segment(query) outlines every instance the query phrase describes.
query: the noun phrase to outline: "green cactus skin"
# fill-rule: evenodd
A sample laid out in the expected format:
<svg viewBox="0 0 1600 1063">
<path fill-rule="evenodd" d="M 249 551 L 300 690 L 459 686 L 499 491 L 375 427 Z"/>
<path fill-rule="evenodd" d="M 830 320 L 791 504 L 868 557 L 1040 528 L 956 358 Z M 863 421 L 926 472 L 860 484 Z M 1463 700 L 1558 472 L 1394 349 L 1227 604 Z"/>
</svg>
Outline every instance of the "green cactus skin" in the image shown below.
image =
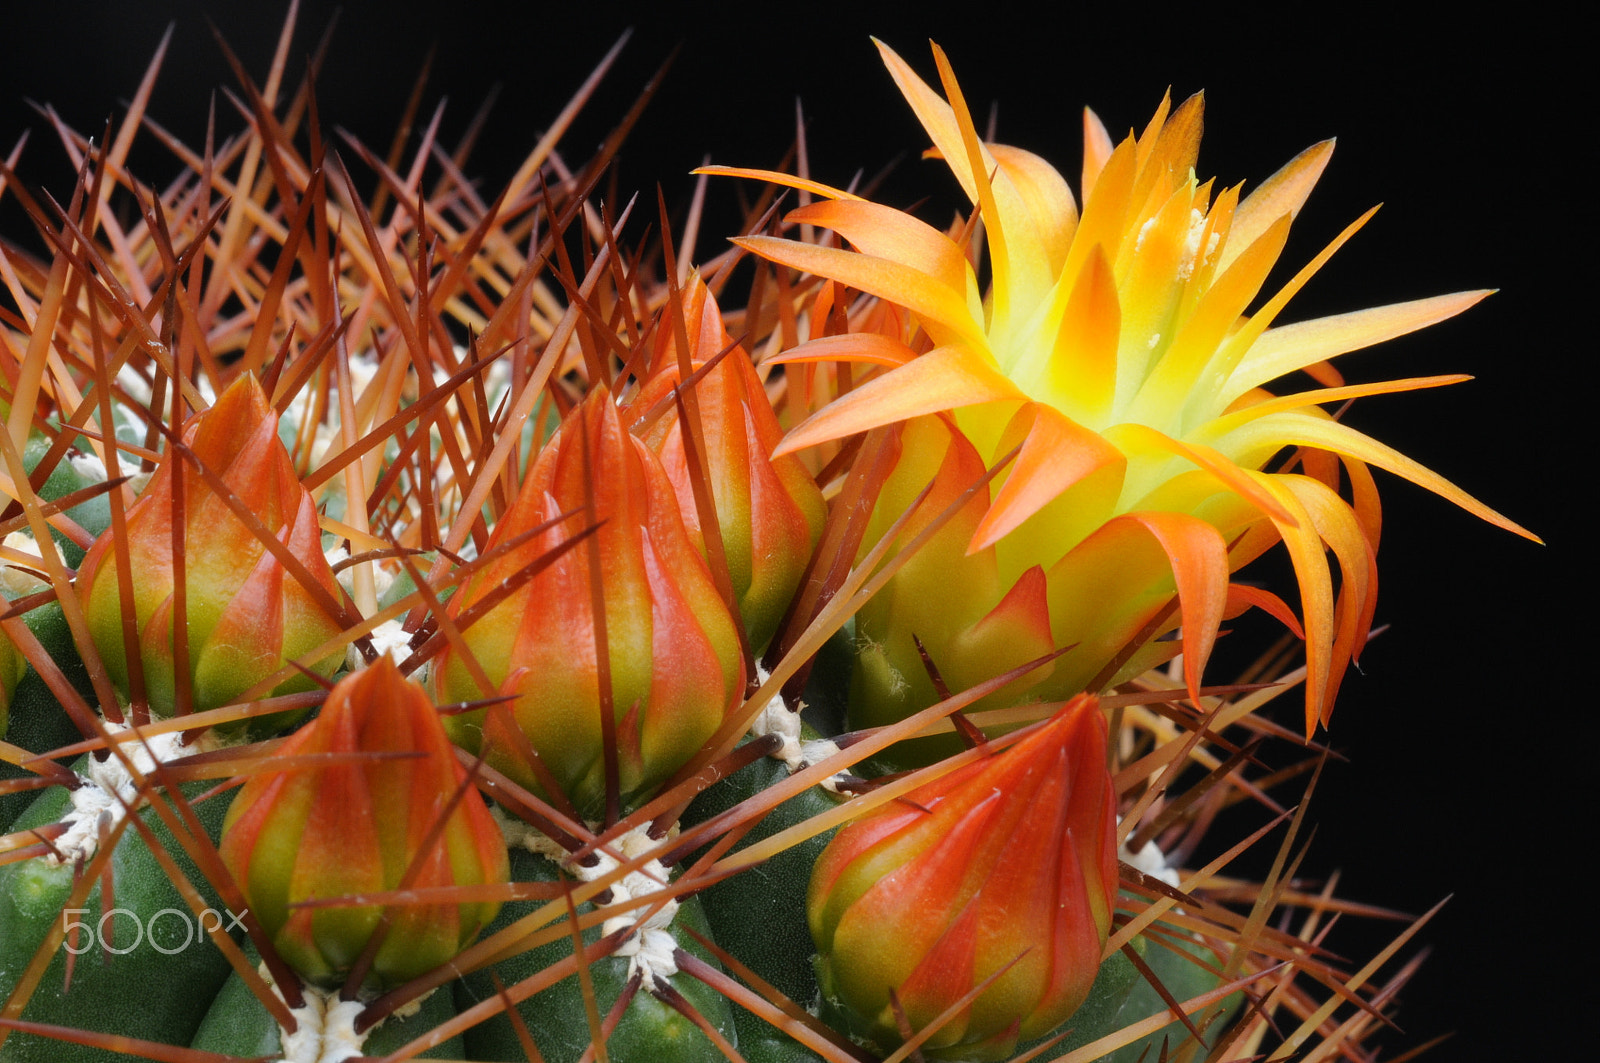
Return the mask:
<svg viewBox="0 0 1600 1063">
<path fill-rule="evenodd" d="M 1180 945 L 1194 960 L 1158 944 L 1148 943 L 1142 955 L 1149 967 L 1177 1001 L 1183 1001 L 1216 988 L 1223 981 L 1201 966 L 1202 962 L 1215 966 L 1220 962 L 1218 956 L 1195 942 Z M 1166 1055 L 1171 1058 L 1182 1043 L 1193 1040 L 1183 1025 L 1175 1020 L 1159 1030 L 1104 1057 L 1101 1063 L 1136 1063 L 1159 1058 L 1163 1052 L 1163 1042 L 1167 1042 Z M 1153 987 L 1141 977 L 1134 980 L 1124 1002 L 1105 1032 L 1123 1028 L 1160 1011 L 1165 1005 Z M 1208 1048 L 1216 1044 L 1226 1032 L 1242 1000 L 1242 994 L 1236 993 L 1224 999 L 1223 1008 L 1204 1033 Z"/>
<path fill-rule="evenodd" d="M 77 957 L 69 993 L 61 993 L 68 952 L 59 950 L 20 1018 L 24 1020 L 102 1031 L 175 1045 L 188 1045 L 202 1014 L 194 1002 L 212 998 L 230 971 L 226 959 L 208 940 L 191 940 L 189 947 L 164 955 L 145 933 L 130 953 L 103 958 L 98 947 Z M 60 925 L 72 888 L 73 868 L 48 866 L 41 857 L 0 866 L 0 999 L 8 998 L 50 927 Z M 154 926 L 163 935 L 162 947 L 176 950 L 181 942 L 179 918 L 167 915 L 153 923 L 151 917 L 168 908 L 190 916 L 189 907 L 131 824 L 112 855 L 116 908 L 130 910 L 144 928 Z M 128 1056 L 14 1032 L 0 1048 L 0 1063 L 126 1063 Z M 138 813 L 211 907 L 220 911 L 225 907 L 152 810 Z M 70 803 L 66 790 L 57 788 L 41 794 L 15 824 L 20 830 L 58 820 Z M 220 831 L 226 801 L 212 800 L 195 806 L 196 814 L 214 841 Z M 83 904 L 89 910 L 75 917 L 96 928 L 101 916 L 101 886 L 97 882 Z M 119 948 L 127 939 L 129 921 L 120 915 L 116 920 Z"/>
<path fill-rule="evenodd" d="M 641 990 L 606 1044 L 612 1063 L 702 1063 L 721 1058 L 721 1053 L 690 1020 Z M 579 979 L 574 975 L 523 1001 L 518 1008 L 547 1063 L 574 1063 L 591 1044 Z M 520 1061 L 526 1057 L 511 1022 L 503 1013 L 465 1032 L 469 1058 L 486 1061 Z M 725 997 L 690 976 L 679 974 L 671 984 L 731 1042 L 737 1042 L 733 1007 Z M 553 942 L 502 962 L 494 968 L 507 987 L 570 955 L 573 944 L 565 940 Z M 611 956 L 590 965 L 589 969 L 602 1017 L 620 995 L 627 977 L 628 960 Z M 558 871 L 550 860 L 516 848 L 510 855 L 514 881 L 555 881 Z M 466 976 L 456 984 L 456 1005 L 462 1011 L 495 993 L 487 970 Z M 674 926 L 686 925 L 705 935 L 710 932 L 697 898 L 682 901 Z M 508 903 L 483 936 L 488 937 L 538 907 L 538 902 Z M 717 962 L 686 934 L 674 934 L 682 948 L 708 963 Z M 585 933 L 586 942 L 599 940 L 598 926 Z"/>
<path fill-rule="evenodd" d="M 237 972 L 231 974 L 211 1003 L 190 1047 L 198 1049 L 247 1057 L 277 1057 L 281 1055 L 280 1032 L 275 1020 Z M 445 987 L 425 998 L 416 1014 L 405 1018 L 390 1017 L 372 1031 L 362 1046 L 366 1055 L 386 1055 L 456 1015 L 451 992 Z M 465 1051 L 461 1038 L 456 1036 L 421 1054 L 420 1058 L 462 1058 Z M 247 942 L 245 952 L 253 961 L 257 959 L 255 951 Z"/>
</svg>

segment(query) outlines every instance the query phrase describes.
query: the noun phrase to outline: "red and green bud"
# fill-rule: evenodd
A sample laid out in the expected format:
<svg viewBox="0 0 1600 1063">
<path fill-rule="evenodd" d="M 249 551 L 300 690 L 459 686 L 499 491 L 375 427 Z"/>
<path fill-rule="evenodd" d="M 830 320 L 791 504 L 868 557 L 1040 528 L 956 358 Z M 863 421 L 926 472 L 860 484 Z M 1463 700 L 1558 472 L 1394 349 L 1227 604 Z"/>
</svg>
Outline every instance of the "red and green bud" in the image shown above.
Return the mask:
<svg viewBox="0 0 1600 1063">
<path fill-rule="evenodd" d="M 1019 1041 L 1043 1035 L 1066 1020 L 1090 992 L 1108 936 L 1117 886 L 1114 789 L 1105 762 L 1106 728 L 1095 698 L 1081 695 L 1003 751 L 964 765 L 849 824 L 832 840 L 814 867 L 807 907 L 824 993 L 849 1011 L 870 1038 L 886 1048 L 901 1042 L 895 1000 L 913 1031 L 922 1031 L 976 987 L 993 979 L 920 1047 L 929 1060 L 987 1061 L 1008 1058 Z"/>
<path fill-rule="evenodd" d="M 328 607 L 342 595 L 323 553 L 316 510 L 277 434 L 277 417 L 256 379 L 247 373 L 234 382 L 210 409 L 189 420 L 182 438 L 197 459 L 227 487 L 304 568 L 316 592 L 291 573 L 202 476 L 193 463 L 170 453 L 125 517 L 134 620 L 146 696 L 152 711 L 165 716 L 174 712 L 177 686 L 174 639 L 176 567 L 173 543 L 174 486 L 181 481 L 184 601 L 192 708 L 199 710 L 220 707 L 339 633 L 340 626 Z M 109 529 L 89 548 L 77 580 L 97 650 L 120 691 L 129 695 L 131 668 L 126 656 L 116 542 Z M 311 680 L 297 675 L 272 690 L 275 695 L 309 689 Z M 309 666 L 331 676 L 345 656 L 341 650 Z"/>
<path fill-rule="evenodd" d="M 671 483 L 650 448 L 626 431 L 607 390 L 601 385 L 571 412 L 533 464 L 516 500 L 490 535 L 489 551 L 566 512 L 571 516 L 490 563 L 450 601 L 453 619 L 590 526 L 587 505 L 593 499 L 594 534 L 550 563 L 464 631 L 464 642 L 496 690 L 483 691 L 454 645 L 434 662 L 433 689 L 441 702 L 473 700 L 497 693 L 516 697 L 510 712 L 484 710 L 451 718 L 452 737 L 525 786 L 549 798 L 521 751 L 524 738 L 559 787 L 583 815 L 597 819 L 606 802 L 605 743 L 595 604 L 603 610 L 620 798 L 631 802 L 649 793 L 701 749 L 742 694 L 745 677 L 734 621 L 684 527 Z M 509 714 L 522 736 L 500 731 Z"/>
<path fill-rule="evenodd" d="M 461 793 L 466 776 L 432 702 L 418 685 L 402 677 L 387 654 L 370 666 L 345 678 L 331 692 L 318 717 L 285 741 L 278 755 L 369 754 L 328 764 L 253 776 L 234 799 L 224 825 L 220 854 L 276 950 L 303 978 L 326 985 L 340 984 L 368 947 L 386 912 L 378 905 L 302 907 L 298 903 L 407 888 L 424 889 L 506 882 L 509 874 L 505 840 L 476 792 Z M 387 909 L 388 924 L 371 964 L 368 980 L 384 986 L 400 984 L 453 959 L 499 911 L 496 902 L 395 905 Z"/>
<path fill-rule="evenodd" d="M 772 637 L 797 588 L 826 520 L 826 507 L 815 481 L 795 454 L 769 458 L 783 434 L 764 387 L 743 347 L 736 347 L 693 385 L 705 451 L 704 459 L 732 584 L 752 649 L 759 653 Z M 680 417 L 670 408 L 645 428 L 645 439 L 659 456 L 672 483 L 691 541 L 706 555 Z M 718 306 L 697 274 L 683 292 L 683 314 L 692 368 L 698 369 L 732 345 Z M 642 414 L 667 401 L 682 378 L 675 326 L 664 320 L 659 326 L 647 378 L 631 409 Z"/>
</svg>

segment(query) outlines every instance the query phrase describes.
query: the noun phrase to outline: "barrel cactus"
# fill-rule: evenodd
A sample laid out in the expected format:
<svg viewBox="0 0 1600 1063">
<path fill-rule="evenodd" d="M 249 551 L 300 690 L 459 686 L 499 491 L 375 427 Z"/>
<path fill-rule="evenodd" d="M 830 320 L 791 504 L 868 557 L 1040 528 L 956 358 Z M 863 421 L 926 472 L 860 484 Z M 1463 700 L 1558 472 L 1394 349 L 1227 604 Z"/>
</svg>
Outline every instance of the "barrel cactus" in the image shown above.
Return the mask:
<svg viewBox="0 0 1600 1063">
<path fill-rule="evenodd" d="M 1328 359 L 1461 313 L 1485 294 L 1471 291 L 1283 326 L 1279 314 L 1348 232 L 1280 288 L 1265 282 L 1332 146 L 1316 144 L 1250 192 L 1196 177 L 1202 101 L 1162 102 L 1144 131 L 1118 141 L 1090 114 L 1078 189 L 1040 156 L 980 137 L 954 70 L 935 47 L 936 87 L 883 45 L 885 67 L 971 206 L 948 227 L 794 173 L 712 165 L 710 195 L 776 183 L 811 196 L 689 262 L 690 235 L 597 200 L 633 116 L 574 170 L 546 143 L 492 199 L 426 146 L 399 168 L 357 143 L 337 159 L 303 84 L 281 82 L 293 34 L 284 33 L 273 77 L 240 85 L 252 119 L 231 139 L 195 152 L 147 121 L 142 90 L 115 137 L 82 144 L 81 182 L 55 206 L 5 169 L 0 188 L 34 218 L 47 252 L 5 244 L 0 488 L 5 494 L 0 657 L 0 1060 L 390 1059 L 716 1061 L 1249 1059 L 1358 1046 L 1383 1020 L 1392 994 L 1318 944 L 1331 901 L 1291 882 L 1306 811 L 1291 788 L 1313 768 L 1340 682 L 1373 624 L 1380 511 L 1372 465 L 1400 475 L 1515 533 L 1531 535 L 1422 465 L 1341 423 L 1325 406 L 1460 378 L 1345 384 Z M 1238 676 L 1218 676 L 1210 658 L 1222 624 L 1255 609 L 1286 631 Z M 135 135 L 173 150 L 181 173 L 143 184 L 123 166 Z M 1223 807 L 1245 800 L 1267 811 L 1245 835 L 1207 835 Z M 1281 547 L 1293 570 L 1287 586 L 1262 586 L 1250 565 Z M 1259 879 L 1234 873 L 1241 852 L 1277 847 Z M 1296 391 L 1273 382 L 1302 369 L 1320 386 Z"/>
</svg>

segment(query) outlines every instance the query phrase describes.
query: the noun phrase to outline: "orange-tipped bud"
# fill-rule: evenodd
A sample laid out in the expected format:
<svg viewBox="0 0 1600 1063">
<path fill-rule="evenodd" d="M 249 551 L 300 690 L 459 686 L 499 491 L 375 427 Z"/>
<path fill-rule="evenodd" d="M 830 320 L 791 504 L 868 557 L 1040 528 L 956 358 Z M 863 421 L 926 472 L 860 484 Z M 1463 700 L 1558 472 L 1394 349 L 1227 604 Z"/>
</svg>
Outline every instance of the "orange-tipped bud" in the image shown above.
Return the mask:
<svg viewBox="0 0 1600 1063">
<path fill-rule="evenodd" d="M 383 906 L 294 907 L 299 902 L 406 888 L 424 889 L 506 882 L 509 872 L 504 839 L 480 796 L 464 787 L 466 777 L 434 707 L 422 688 L 404 678 L 387 655 L 336 685 L 317 718 L 288 739 L 277 755 L 369 754 L 373 757 L 252 776 L 227 811 L 220 854 L 278 953 L 303 977 L 322 984 L 338 984 L 358 961 L 388 917 L 367 978 L 382 985 L 397 985 L 453 959 L 497 913 L 499 904 L 482 902 Z"/>
<path fill-rule="evenodd" d="M 795 454 L 769 458 L 783 434 L 766 392 L 745 350 L 736 346 L 693 385 L 705 449 L 704 458 L 730 577 L 751 646 L 758 654 L 771 639 L 792 598 L 823 529 L 827 509 L 815 481 Z M 669 407 L 646 428 L 645 439 L 659 456 L 673 485 L 689 536 L 706 556 L 681 418 L 670 406 L 672 389 L 682 380 L 675 326 L 664 320 L 658 329 L 648 378 L 631 408 L 643 415 L 663 403 Z M 718 306 L 697 274 L 683 291 L 683 314 L 692 368 L 698 369 L 732 345 Z"/>
<path fill-rule="evenodd" d="M 841 829 L 814 868 L 807 905 L 824 993 L 862 1023 L 862 1033 L 886 1047 L 900 1042 L 895 1001 L 913 1030 L 922 1031 L 987 979 L 987 987 L 920 1046 L 928 1059 L 978 1061 L 1006 1059 L 1019 1041 L 1043 1035 L 1063 1022 L 1087 998 L 1108 935 L 1117 883 L 1113 787 L 1105 764 L 1106 728 L 1095 698 L 1081 695 L 1010 747 L 946 774 Z"/>
<path fill-rule="evenodd" d="M 603 609 L 619 796 L 627 802 L 639 798 L 670 776 L 702 747 L 743 692 L 744 667 L 732 618 L 683 526 L 671 484 L 649 447 L 626 432 L 607 390 L 598 385 L 565 421 L 534 462 L 515 502 L 490 535 L 489 550 L 565 512 L 574 514 L 488 565 L 449 604 L 453 619 L 591 526 L 588 503 L 593 500 L 594 535 L 565 552 L 465 631 L 463 640 L 494 689 L 484 690 L 453 645 L 434 664 L 434 689 L 441 702 L 473 700 L 497 693 L 517 696 L 510 712 L 492 710 L 451 717 L 452 737 L 536 793 L 549 796 L 522 749 L 527 746 L 582 814 L 596 819 L 606 804 L 606 754 L 595 604 Z M 512 717 L 520 735 L 505 734 L 504 720 Z"/>
<path fill-rule="evenodd" d="M 322 551 L 316 511 L 277 435 L 277 417 L 255 377 L 245 373 L 207 410 L 189 421 L 182 438 L 197 460 L 230 490 L 305 570 L 300 579 L 293 574 L 208 483 L 192 462 L 170 453 L 126 515 L 126 539 L 135 626 L 146 696 L 152 711 L 165 716 L 174 710 L 177 686 L 174 640 L 176 568 L 173 541 L 174 495 L 181 494 L 186 631 L 192 707 L 198 711 L 225 705 L 268 676 L 335 636 L 341 628 L 330 608 L 342 595 Z M 131 671 L 125 648 L 117 543 L 109 529 L 89 549 L 77 577 L 96 647 L 119 690 L 129 695 Z M 274 688 L 275 695 L 309 689 L 311 680 L 297 675 Z M 345 656 L 340 650 L 311 666 L 330 676 Z"/>
</svg>

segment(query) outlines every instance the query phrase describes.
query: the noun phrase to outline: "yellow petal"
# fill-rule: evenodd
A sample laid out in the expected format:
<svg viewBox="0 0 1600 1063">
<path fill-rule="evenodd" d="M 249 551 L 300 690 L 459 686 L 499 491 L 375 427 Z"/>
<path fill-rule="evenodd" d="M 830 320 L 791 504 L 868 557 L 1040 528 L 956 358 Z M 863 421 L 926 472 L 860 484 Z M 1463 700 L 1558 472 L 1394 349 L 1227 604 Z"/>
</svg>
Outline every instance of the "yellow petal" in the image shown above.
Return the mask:
<svg viewBox="0 0 1600 1063">
<path fill-rule="evenodd" d="M 1395 380 L 1312 390 L 1275 398 L 1234 411 L 1210 422 L 1205 428 L 1205 433 L 1213 438 L 1218 438 L 1238 426 L 1267 415 L 1335 402 L 1344 402 L 1355 398 L 1425 389 L 1469 381 L 1474 378 L 1464 374 L 1449 374 L 1428 377 L 1404 378 Z"/>
<path fill-rule="evenodd" d="M 1349 427 L 1326 417 L 1315 417 L 1306 412 L 1285 412 L 1264 417 L 1231 433 L 1224 442 L 1231 452 L 1260 454 L 1275 451 L 1287 445 L 1309 446 L 1352 457 L 1387 470 L 1443 497 L 1483 520 L 1536 542 L 1543 542 L 1537 536 L 1513 521 L 1485 505 L 1457 486 L 1421 464 Z"/>
<path fill-rule="evenodd" d="M 1046 404 L 1034 402 L 1025 404 L 1014 416 L 999 445 L 998 452 L 1007 453 L 1020 442 L 1022 448 L 987 513 L 974 532 L 968 554 L 987 549 L 1073 485 L 1099 469 L 1125 462 L 1125 457 L 1098 434 L 1077 424 Z"/>
<path fill-rule="evenodd" d="M 1007 145 L 987 144 L 989 151 L 997 161 L 1001 172 L 1006 174 L 1026 208 L 1032 230 L 1047 253 L 1048 267 L 1053 275 L 1059 274 L 1070 248 L 1078 219 L 1077 205 L 1069 185 L 1058 171 L 1039 155 Z"/>
<path fill-rule="evenodd" d="M 1310 320 L 1267 330 L 1254 344 L 1231 375 L 1224 393 L 1237 397 L 1253 387 L 1324 360 L 1412 332 L 1455 316 L 1491 294 L 1491 290 L 1475 290 L 1395 304 Z"/>
<path fill-rule="evenodd" d="M 1278 218 L 1285 214 L 1295 217 L 1303 206 L 1326 166 L 1335 143 L 1330 139 L 1311 145 L 1266 180 L 1240 204 L 1231 230 L 1229 245 L 1223 252 L 1222 268 L 1247 247 Z"/>
</svg>

